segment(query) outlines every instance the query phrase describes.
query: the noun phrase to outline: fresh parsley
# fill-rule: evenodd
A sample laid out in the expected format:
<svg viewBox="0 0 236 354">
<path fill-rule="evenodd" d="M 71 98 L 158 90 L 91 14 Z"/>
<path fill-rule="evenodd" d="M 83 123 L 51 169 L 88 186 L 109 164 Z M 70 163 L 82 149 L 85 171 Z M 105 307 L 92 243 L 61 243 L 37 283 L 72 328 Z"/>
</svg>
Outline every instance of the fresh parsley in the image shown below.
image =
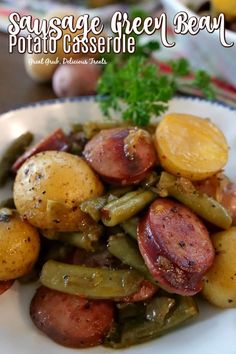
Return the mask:
<svg viewBox="0 0 236 354">
<path fill-rule="evenodd" d="M 126 53 L 118 55 L 111 52 L 106 58 L 108 62 L 98 83 L 97 92 L 102 99 L 99 100 L 101 109 L 105 116 L 110 117 L 111 110 L 122 112 L 121 113 L 123 120 L 128 121 L 136 125 L 144 126 L 148 124 L 153 116 L 158 116 L 166 111 L 168 107 L 168 103 L 179 90 L 181 83 L 181 78 L 190 76 L 190 63 L 183 58 L 169 62 L 172 69 L 171 75 L 167 74 L 162 74 L 158 69 L 157 65 L 151 63 L 151 55 L 160 48 L 159 42 L 155 41 L 143 42 L 141 36 L 136 36 L 136 52 L 133 54 Z M 215 94 L 211 84 L 211 77 L 204 71 L 200 70 L 195 73 L 194 78 L 187 84 L 198 89 L 205 95 L 210 99 L 214 98 Z M 146 13 L 137 11 L 130 15 L 132 19 L 138 16 L 145 19 Z M 130 36 L 134 36 L 131 32 Z"/>
</svg>

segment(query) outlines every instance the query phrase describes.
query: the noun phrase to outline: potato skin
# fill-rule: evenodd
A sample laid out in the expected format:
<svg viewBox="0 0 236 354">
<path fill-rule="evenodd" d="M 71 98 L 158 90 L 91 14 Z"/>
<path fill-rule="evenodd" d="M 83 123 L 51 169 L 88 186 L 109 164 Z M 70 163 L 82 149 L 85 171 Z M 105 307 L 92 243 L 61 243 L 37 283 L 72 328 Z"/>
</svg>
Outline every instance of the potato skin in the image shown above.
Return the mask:
<svg viewBox="0 0 236 354">
<path fill-rule="evenodd" d="M 155 142 L 161 165 L 169 172 L 177 176 L 181 176 L 189 179 L 193 181 L 203 180 L 213 175 L 222 169 L 228 160 L 228 148 L 226 140 L 222 132 L 213 124 L 208 120 L 192 115 L 172 113 L 164 117 L 158 126 L 155 135 Z"/>
<path fill-rule="evenodd" d="M 40 239 L 37 230 L 26 221 L 24 221 L 15 211 L 12 216 L 8 220 L 0 219 L 0 265 L 1 263 L 0 272 L 0 281 L 14 279 L 22 276 L 26 274 L 31 270 L 37 259 L 39 254 L 40 246 Z"/>
<path fill-rule="evenodd" d="M 226 308 L 236 308 L 236 227 L 233 227 L 228 230 L 214 234 L 212 237 L 212 241 L 216 251 L 215 259 L 213 265 L 208 272 L 204 278 L 204 286 L 202 292 L 203 296 L 211 303 L 219 307 Z"/>
<path fill-rule="evenodd" d="M 77 156 L 64 152 L 49 151 L 40 153 L 27 160 L 19 170 L 16 177 L 14 185 L 14 199 L 17 211 L 33 225 L 39 228 L 64 232 L 80 231 L 87 216 L 80 210 L 79 205 L 82 201 L 102 195 L 103 191 L 103 185 L 85 161 Z"/>
<path fill-rule="evenodd" d="M 68 64 L 64 64 L 59 66 L 54 73 L 52 83 L 55 94 L 59 97 L 67 97 L 74 96 L 91 95 L 96 93 L 97 82 L 101 73 L 101 69 L 98 65 L 92 64 L 76 64 L 72 65 Z"/>
</svg>

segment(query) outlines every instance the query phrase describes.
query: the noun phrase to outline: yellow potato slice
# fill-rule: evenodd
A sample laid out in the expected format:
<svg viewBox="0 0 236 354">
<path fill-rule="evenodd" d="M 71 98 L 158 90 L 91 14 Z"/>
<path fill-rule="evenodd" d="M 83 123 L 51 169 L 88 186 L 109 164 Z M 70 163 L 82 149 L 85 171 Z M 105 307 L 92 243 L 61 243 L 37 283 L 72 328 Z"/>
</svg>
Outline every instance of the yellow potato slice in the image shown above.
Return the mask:
<svg viewBox="0 0 236 354">
<path fill-rule="evenodd" d="M 214 234 L 212 237 L 213 244 L 215 248 L 216 252 L 215 259 L 213 265 L 209 271 L 204 278 L 204 285 L 202 293 L 205 298 L 211 303 L 217 306 L 224 308 L 229 308 L 236 307 L 236 227 L 233 227 L 228 230 Z"/>
<path fill-rule="evenodd" d="M 222 132 L 213 124 L 209 120 L 190 115 L 182 114 L 170 114 L 165 116 L 158 126 L 155 135 L 155 141 L 161 165 L 169 172 L 177 176 L 187 177 L 191 180 L 203 180 L 211 176 L 223 168 L 227 161 L 228 157 L 228 148 L 226 140 Z"/>
</svg>

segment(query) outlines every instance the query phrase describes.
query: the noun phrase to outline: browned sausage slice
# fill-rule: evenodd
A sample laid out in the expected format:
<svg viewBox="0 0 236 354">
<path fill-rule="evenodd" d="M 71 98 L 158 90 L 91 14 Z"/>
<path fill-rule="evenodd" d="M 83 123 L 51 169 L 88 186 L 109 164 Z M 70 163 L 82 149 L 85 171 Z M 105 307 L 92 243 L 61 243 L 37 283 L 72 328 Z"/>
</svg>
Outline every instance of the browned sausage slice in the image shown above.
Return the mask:
<svg viewBox="0 0 236 354">
<path fill-rule="evenodd" d="M 6 291 L 13 285 L 14 281 L 15 280 L 10 280 L 6 281 L 0 281 L 0 295 L 4 293 Z"/>
<path fill-rule="evenodd" d="M 152 275 L 165 290 L 185 296 L 190 296 L 195 294 L 199 292 L 202 288 L 202 274 L 194 273 L 189 273 L 185 271 L 180 268 L 166 257 L 161 250 L 159 246 L 155 243 L 154 238 L 150 230 L 150 227 L 148 221 L 148 217 L 144 217 L 140 222 L 138 228 L 138 240 L 140 251 L 149 270 Z"/>
<path fill-rule="evenodd" d="M 149 213 L 149 225 L 155 241 L 160 247 L 162 251 L 168 258 L 172 262 L 185 271 L 190 272 L 205 273 L 213 263 L 214 255 L 214 251 L 213 246 L 206 228 L 197 216 L 193 212 L 183 205 L 172 200 L 159 198 L 150 206 Z"/>
<path fill-rule="evenodd" d="M 16 173 L 18 170 L 23 164 L 27 159 L 40 152 L 49 151 L 66 151 L 68 148 L 67 139 L 62 129 L 58 129 L 41 141 L 39 143 L 28 150 L 21 156 L 18 158 L 12 167 L 12 171 Z"/>
<path fill-rule="evenodd" d="M 30 315 L 35 325 L 52 339 L 60 344 L 68 347 L 81 348 L 91 347 L 101 344 L 104 338 L 109 331 L 113 323 L 114 309 L 112 302 L 93 300 L 89 300 L 73 295 L 66 294 L 44 287 L 40 287 L 33 298 L 30 307 Z"/>
<path fill-rule="evenodd" d="M 113 129 L 103 130 L 90 140 L 86 145 L 84 151 L 84 156 L 93 169 L 108 182 L 123 185 L 127 185 L 139 182 L 144 179 L 150 170 L 156 163 L 156 155 L 155 148 L 149 133 L 141 129 L 135 128 L 115 128 Z"/>
</svg>

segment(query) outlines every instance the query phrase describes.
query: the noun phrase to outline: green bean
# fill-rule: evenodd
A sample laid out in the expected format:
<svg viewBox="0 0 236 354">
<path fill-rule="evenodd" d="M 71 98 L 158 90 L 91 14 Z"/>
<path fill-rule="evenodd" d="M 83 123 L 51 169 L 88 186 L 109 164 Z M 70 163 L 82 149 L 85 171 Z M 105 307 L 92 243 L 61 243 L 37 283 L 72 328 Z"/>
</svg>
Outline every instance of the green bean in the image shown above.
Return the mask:
<svg viewBox="0 0 236 354">
<path fill-rule="evenodd" d="M 112 195 L 118 198 L 121 197 L 127 193 L 132 191 L 133 190 L 133 186 L 125 186 L 123 187 L 118 187 L 109 189 L 108 194 Z"/>
<path fill-rule="evenodd" d="M 121 222 L 121 226 L 125 232 L 129 235 L 134 239 L 136 240 L 137 238 L 137 228 L 139 220 L 137 217 L 134 217 L 122 223 Z"/>
<path fill-rule="evenodd" d="M 119 303 L 117 304 L 118 314 L 118 319 L 119 323 L 123 323 L 127 321 L 128 319 L 140 317 L 145 318 L 146 314 L 146 307 L 144 303 L 142 302 L 138 302 L 136 303 Z"/>
<path fill-rule="evenodd" d="M 17 159 L 19 157 L 24 153 L 26 148 L 29 146 L 33 139 L 33 137 L 32 133 L 28 132 L 24 134 L 15 139 L 7 149 L 3 155 L 3 156 L 0 161 L 0 186 L 3 186 L 6 182 L 10 172 L 11 172 L 11 168 L 13 164 Z"/>
<path fill-rule="evenodd" d="M 157 297 L 153 299 L 147 304 L 146 309 L 146 319 L 152 321 L 156 322 L 156 323 L 164 325 L 165 320 L 170 311 L 174 306 L 176 301 L 172 298 L 166 297 L 161 296 L 163 297 Z"/>
<path fill-rule="evenodd" d="M 76 133 L 84 131 L 83 130 L 83 124 L 79 123 L 75 123 L 71 125 L 71 127 L 72 133 Z"/>
<path fill-rule="evenodd" d="M 120 331 L 120 340 L 107 342 L 105 344 L 117 349 L 127 347 L 132 345 L 141 343 L 157 338 L 189 320 L 195 317 L 198 313 L 198 309 L 196 304 L 193 298 L 189 297 L 176 297 L 176 304 L 174 308 L 166 315 L 164 323 L 149 320 L 141 318 L 134 318 L 127 321 L 121 326 Z"/>
<path fill-rule="evenodd" d="M 154 200 L 156 196 L 153 192 L 146 190 L 140 190 L 134 191 L 126 194 L 122 197 L 109 203 L 101 210 L 102 220 L 105 225 L 109 227 L 114 226 L 123 222 L 127 220 L 135 215 L 143 209 Z"/>
<path fill-rule="evenodd" d="M 43 252 L 41 252 L 41 261 L 44 263 L 49 260 L 63 261 L 69 257 L 74 251 L 74 250 L 73 246 L 55 241 L 52 242 L 48 244 Z"/>
<path fill-rule="evenodd" d="M 158 172 L 153 171 L 151 172 L 150 172 L 148 176 L 141 182 L 142 187 L 147 188 L 149 188 L 156 185 L 159 180 L 160 177 L 161 176 L 156 173 Z"/>
<path fill-rule="evenodd" d="M 106 205 L 107 201 L 107 196 L 102 196 L 104 197 L 100 197 L 93 199 L 87 200 L 81 203 L 80 205 L 80 209 L 84 212 L 90 215 L 94 221 L 98 222 L 100 219 L 100 212 L 102 208 Z"/>
<path fill-rule="evenodd" d="M 1 202 L 0 203 L 0 208 L 16 209 L 15 206 L 15 204 L 13 198 L 9 198 L 9 199 L 4 200 Z"/>
<path fill-rule="evenodd" d="M 49 230 L 43 230 L 41 231 L 42 235 L 51 240 L 55 240 L 72 246 L 81 248 L 86 250 L 87 251 L 93 251 L 96 244 L 102 235 L 103 233 L 103 226 L 98 224 L 91 224 L 87 229 L 87 230 L 80 232 L 66 232 L 60 233 Z"/>
<path fill-rule="evenodd" d="M 213 224 L 223 229 L 228 229 L 232 223 L 232 219 L 227 210 L 220 204 L 214 199 L 205 194 L 198 191 L 193 185 L 190 181 L 182 178 L 178 178 L 166 172 L 162 172 L 158 187 L 160 195 L 164 197 L 168 195 L 175 198 L 195 212 L 199 216 Z"/>
<path fill-rule="evenodd" d="M 40 278 L 43 285 L 52 289 L 67 293 L 94 299 L 109 299 L 118 298 L 130 295 L 136 292 L 140 289 L 140 285 L 144 278 L 136 270 L 114 270 L 102 268 L 91 268 L 82 266 L 66 264 L 54 261 L 49 261 L 44 264 Z"/>
<path fill-rule="evenodd" d="M 17 279 L 20 283 L 24 285 L 25 284 L 27 284 L 37 281 L 39 276 L 38 273 L 38 272 L 34 267 L 29 273 Z"/>
<path fill-rule="evenodd" d="M 140 253 L 136 242 L 130 238 L 124 235 L 120 234 L 119 235 L 115 235 L 110 237 L 108 241 L 108 248 L 109 252 L 120 260 L 125 264 L 137 270 L 144 275 L 146 279 L 147 279 L 153 283 L 156 284 L 156 282 L 152 277 L 149 271 L 144 262 L 143 258 Z"/>
<path fill-rule="evenodd" d="M 89 234 L 81 232 L 82 233 L 77 232 L 73 233 L 62 233 L 58 234 L 58 236 L 57 240 L 73 246 L 76 247 L 84 249 L 87 251 L 93 251 L 94 249 L 94 243 L 97 242 L 100 237 L 102 233 L 102 229 L 100 227 L 95 234 L 95 230 Z"/>
<path fill-rule="evenodd" d="M 83 124 L 83 130 L 85 134 L 87 139 L 90 139 L 102 130 L 120 127 L 127 127 L 128 125 L 128 123 L 120 121 L 105 121 L 101 122 L 97 121 L 88 121 Z"/>
</svg>

